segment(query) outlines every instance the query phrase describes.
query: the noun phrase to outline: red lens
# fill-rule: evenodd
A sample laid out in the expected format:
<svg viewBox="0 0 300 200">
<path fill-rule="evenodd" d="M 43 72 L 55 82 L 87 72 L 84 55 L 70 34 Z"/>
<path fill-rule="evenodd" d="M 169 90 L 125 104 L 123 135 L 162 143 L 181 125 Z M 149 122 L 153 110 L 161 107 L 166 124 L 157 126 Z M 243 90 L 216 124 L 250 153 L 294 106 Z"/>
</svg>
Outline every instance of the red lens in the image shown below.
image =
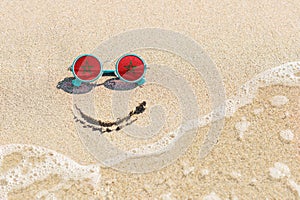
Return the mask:
<svg viewBox="0 0 300 200">
<path fill-rule="evenodd" d="M 92 56 L 86 55 L 79 57 L 76 61 L 74 65 L 74 72 L 78 78 L 84 81 L 90 81 L 95 79 L 96 78 L 97 78 L 101 71 L 101 64 L 98 59 Z"/>
<path fill-rule="evenodd" d="M 138 80 L 143 76 L 145 69 L 145 65 L 142 59 L 141 60 L 138 56 L 132 55 L 127 55 L 125 56 L 119 60 L 117 67 L 118 73 L 123 79 L 129 81 L 133 81 L 133 82 Z"/>
</svg>

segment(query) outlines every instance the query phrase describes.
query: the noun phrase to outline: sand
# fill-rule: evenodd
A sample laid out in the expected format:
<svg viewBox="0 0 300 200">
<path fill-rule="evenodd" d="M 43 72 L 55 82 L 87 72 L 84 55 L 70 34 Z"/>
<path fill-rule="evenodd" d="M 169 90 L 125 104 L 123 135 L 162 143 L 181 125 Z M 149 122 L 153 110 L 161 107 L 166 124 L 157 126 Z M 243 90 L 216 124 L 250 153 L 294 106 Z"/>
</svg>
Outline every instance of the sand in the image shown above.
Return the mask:
<svg viewBox="0 0 300 200">
<path fill-rule="evenodd" d="M 296 1 L 254 1 L 250 2 L 228 1 L 217 2 L 201 1 L 158 1 L 141 2 L 133 1 L 124 2 L 46 1 L 15 2 L 5 1 L 0 2 L 0 40 L 1 44 L 0 65 L 2 75 L 0 79 L 0 104 L 1 112 L 0 135 L 0 145 L 24 144 L 41 147 L 52 150 L 55 158 L 61 158 L 74 167 L 74 171 L 64 178 L 64 170 L 51 174 L 45 173 L 40 180 L 33 178 L 29 185 L 17 186 L 6 194 L 8 199 L 53 199 L 54 195 L 58 199 L 212 199 L 300 199 L 300 168 L 299 87 L 278 85 L 261 88 L 252 103 L 241 108 L 230 117 L 226 118 L 223 130 L 216 146 L 204 159 L 199 160 L 199 150 L 210 125 L 197 129 L 197 135 L 192 144 L 180 158 L 164 168 L 150 173 L 136 174 L 120 171 L 103 166 L 93 157 L 82 143 L 76 129 L 73 118 L 73 96 L 56 88 L 58 82 L 72 75 L 67 69 L 79 54 L 92 52 L 100 43 L 112 36 L 128 30 L 151 27 L 167 29 L 181 33 L 197 41 L 213 61 L 222 76 L 227 98 L 231 97 L 244 83 L 252 79 L 255 75 L 286 63 L 300 60 L 300 3 Z M 194 68 L 182 58 L 171 53 L 157 50 L 140 50 L 135 52 L 142 56 L 148 63 L 157 63 L 170 66 L 179 72 L 194 90 L 199 108 L 196 114 L 200 116 L 210 112 L 211 106 L 206 86 L 201 77 L 195 73 Z M 178 113 L 179 103 L 174 94 L 162 87 L 148 84 L 141 88 L 134 89 L 134 95 L 129 104 L 130 109 L 134 108 L 138 102 L 146 100 L 149 108 L 154 105 L 159 104 L 165 108 L 167 118 L 159 137 L 177 127 L 183 117 Z M 0 173 L 1 177 L 19 165 L 26 175 L 31 166 L 38 168 L 39 164 L 28 164 L 43 162 L 43 153 L 27 157 L 17 152 L 1 157 Z M 103 87 L 97 87 L 94 91 L 96 118 L 113 121 L 111 101 L 113 91 Z M 107 135 L 108 139 L 120 147 L 125 149 L 141 143 L 131 140 L 120 132 Z M 137 125 L 150 124 L 149 109 L 138 118 Z M 84 171 L 99 169 L 100 179 L 94 182 Z M 272 105 L 273 96 L 285 96 L 289 101 L 277 100 L 286 103 L 276 106 Z M 291 140 L 284 139 L 280 132 L 289 130 L 294 134 Z M 0 178 L 0 186 L 7 187 L 7 180 Z M 57 162 L 52 162 L 53 168 L 61 169 Z M 80 174 L 83 169 L 83 178 L 78 178 L 74 174 Z M 113 62 L 105 65 L 106 68 L 113 68 Z M 109 78 L 104 77 L 97 82 L 102 83 Z M 151 74 L 151 67 L 147 73 Z"/>
</svg>

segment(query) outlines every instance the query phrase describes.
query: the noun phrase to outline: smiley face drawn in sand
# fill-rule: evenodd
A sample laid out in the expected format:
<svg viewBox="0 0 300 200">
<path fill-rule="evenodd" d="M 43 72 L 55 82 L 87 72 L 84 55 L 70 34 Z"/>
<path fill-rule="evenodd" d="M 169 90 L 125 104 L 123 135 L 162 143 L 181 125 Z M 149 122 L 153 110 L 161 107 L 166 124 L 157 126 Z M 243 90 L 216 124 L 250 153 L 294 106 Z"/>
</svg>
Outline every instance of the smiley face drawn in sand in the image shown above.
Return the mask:
<svg viewBox="0 0 300 200">
<path fill-rule="evenodd" d="M 183 77 L 177 75 L 179 74 L 168 66 L 152 63 L 150 68 L 157 69 L 146 75 L 147 83 L 157 83 L 173 93 L 179 101 L 181 109 L 177 111 L 182 114 L 184 121 L 176 128 L 154 143 L 132 149 L 128 151 L 120 149 L 108 141 L 104 134 L 93 134 L 92 130 L 83 128 L 82 124 L 75 123 L 77 131 L 83 143 L 89 152 L 97 158 L 100 162 L 106 166 L 125 171 L 142 173 L 157 170 L 171 163 L 184 153 L 192 142 L 195 136 L 198 125 L 198 118 L 197 113 L 198 107 L 194 93 L 192 88 Z M 213 110 L 210 116 L 212 125 L 206 136 L 204 143 L 200 150 L 200 157 L 206 156 L 217 142 L 220 132 L 223 126 L 223 117 L 225 113 L 225 92 L 221 77 L 213 63 L 200 46 L 193 40 L 178 33 L 160 29 L 150 29 L 135 30 L 123 33 L 103 42 L 92 54 L 101 57 L 106 62 L 110 62 L 117 58 L 122 54 L 131 52 L 138 49 L 157 49 L 170 52 L 184 59 L 194 67 L 204 80 L 207 86 L 212 102 Z M 129 128 L 127 136 L 141 140 L 150 140 L 163 125 L 164 120 L 157 120 L 156 116 L 162 115 L 159 110 L 154 108 L 150 108 L 151 124 L 146 127 L 139 126 L 133 123 Z M 112 111 L 113 115 L 120 113 L 126 115 L 131 93 L 136 90 L 121 92 L 115 91 L 112 95 Z M 95 116 L 95 109 L 93 101 L 93 92 L 82 95 L 73 95 L 73 104 L 80 108 L 82 112 L 91 117 Z M 74 106 L 74 111 L 76 114 L 76 109 Z M 133 67 L 129 65 L 130 69 Z"/>
</svg>

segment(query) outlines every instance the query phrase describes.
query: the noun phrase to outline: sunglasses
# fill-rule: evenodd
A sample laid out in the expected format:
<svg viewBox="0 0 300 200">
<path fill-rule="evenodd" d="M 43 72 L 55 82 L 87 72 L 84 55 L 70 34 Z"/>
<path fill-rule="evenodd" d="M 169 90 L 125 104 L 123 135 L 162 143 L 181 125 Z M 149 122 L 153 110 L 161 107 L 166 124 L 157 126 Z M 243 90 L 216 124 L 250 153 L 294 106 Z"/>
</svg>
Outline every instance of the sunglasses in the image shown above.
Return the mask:
<svg viewBox="0 0 300 200">
<path fill-rule="evenodd" d="M 102 65 L 100 61 L 96 56 L 89 54 L 84 54 L 77 57 L 74 61 L 71 67 L 71 70 L 75 78 L 72 82 L 73 86 L 79 87 L 82 82 L 92 82 L 98 80 L 102 75 L 109 76 L 117 76 L 121 80 L 125 82 L 134 83 L 141 85 L 145 83 L 145 79 L 144 77 L 146 70 L 146 64 L 142 58 L 137 55 L 133 54 L 126 54 L 119 58 L 116 64 L 115 70 L 104 70 Z"/>
</svg>

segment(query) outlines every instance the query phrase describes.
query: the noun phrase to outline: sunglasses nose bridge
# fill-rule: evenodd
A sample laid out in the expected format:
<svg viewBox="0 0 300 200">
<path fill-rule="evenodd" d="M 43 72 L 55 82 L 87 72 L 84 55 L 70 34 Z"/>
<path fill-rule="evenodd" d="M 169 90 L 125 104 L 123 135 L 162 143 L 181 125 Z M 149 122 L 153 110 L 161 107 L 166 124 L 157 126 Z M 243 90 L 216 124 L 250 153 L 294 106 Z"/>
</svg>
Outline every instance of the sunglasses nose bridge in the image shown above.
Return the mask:
<svg viewBox="0 0 300 200">
<path fill-rule="evenodd" d="M 102 76 L 116 76 L 115 69 L 115 67 L 113 61 L 109 60 L 105 60 L 107 61 L 103 61 L 102 64 L 101 71 L 102 69 Z"/>
<path fill-rule="evenodd" d="M 116 70 L 108 69 L 103 69 L 102 77 L 103 76 L 116 76 L 115 71 Z"/>
</svg>

